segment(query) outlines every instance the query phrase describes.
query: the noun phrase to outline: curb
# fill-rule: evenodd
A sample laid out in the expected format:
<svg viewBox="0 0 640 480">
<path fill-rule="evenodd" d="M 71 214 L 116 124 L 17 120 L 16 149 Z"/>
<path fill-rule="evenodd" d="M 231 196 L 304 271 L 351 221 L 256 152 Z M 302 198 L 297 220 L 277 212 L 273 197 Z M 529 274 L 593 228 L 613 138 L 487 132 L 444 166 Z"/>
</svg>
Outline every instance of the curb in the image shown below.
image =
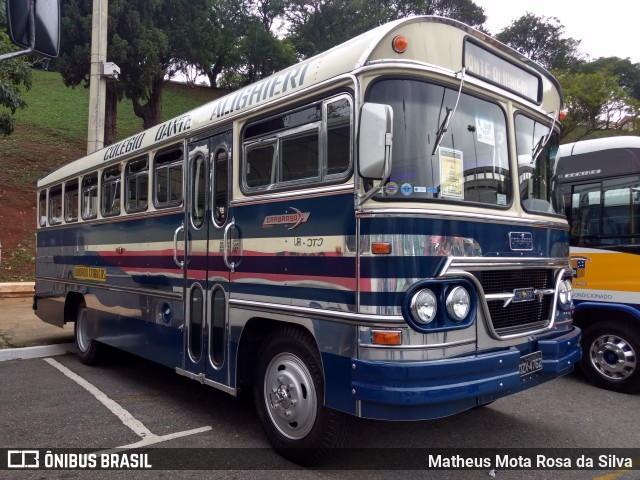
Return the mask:
<svg viewBox="0 0 640 480">
<path fill-rule="evenodd" d="M 0 298 L 31 297 L 35 292 L 35 282 L 6 282 L 4 283 L 0 283 Z"/>
<path fill-rule="evenodd" d="M 0 349 L 0 362 L 9 360 L 28 359 L 38 358 L 61 355 L 69 353 L 76 353 L 76 349 L 74 343 L 65 343 L 61 344 L 8 349 Z"/>
</svg>

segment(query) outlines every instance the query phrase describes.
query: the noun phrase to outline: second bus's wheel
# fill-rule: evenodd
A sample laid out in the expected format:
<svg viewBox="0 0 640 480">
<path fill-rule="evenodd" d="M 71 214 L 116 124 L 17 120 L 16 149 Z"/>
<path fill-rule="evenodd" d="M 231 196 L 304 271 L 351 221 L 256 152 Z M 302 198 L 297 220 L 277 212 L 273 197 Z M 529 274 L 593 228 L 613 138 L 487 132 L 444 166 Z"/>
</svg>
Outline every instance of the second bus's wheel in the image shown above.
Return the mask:
<svg viewBox="0 0 640 480">
<path fill-rule="evenodd" d="M 585 330 L 582 342 L 583 353 L 580 365 L 583 372 L 589 381 L 599 387 L 625 393 L 632 393 L 640 390 L 640 335 L 637 329 L 622 328 L 618 325 L 613 325 L 609 322 L 600 322 Z"/>
<path fill-rule="evenodd" d="M 272 332 L 265 341 L 259 356 L 259 361 L 254 384 L 254 395 L 259 417 L 270 443 L 282 456 L 302 465 L 312 465 L 324 459 L 332 448 L 340 447 L 346 435 L 347 415 L 324 406 L 324 379 L 321 367 L 320 355 L 314 342 L 310 335 L 299 329 L 291 327 Z"/>
<path fill-rule="evenodd" d="M 86 306 L 83 301 L 77 308 L 74 330 L 74 335 L 77 354 L 82 363 L 89 365 L 94 365 L 99 361 L 101 346 L 98 342 L 90 338 L 88 334 L 88 314 Z"/>
</svg>

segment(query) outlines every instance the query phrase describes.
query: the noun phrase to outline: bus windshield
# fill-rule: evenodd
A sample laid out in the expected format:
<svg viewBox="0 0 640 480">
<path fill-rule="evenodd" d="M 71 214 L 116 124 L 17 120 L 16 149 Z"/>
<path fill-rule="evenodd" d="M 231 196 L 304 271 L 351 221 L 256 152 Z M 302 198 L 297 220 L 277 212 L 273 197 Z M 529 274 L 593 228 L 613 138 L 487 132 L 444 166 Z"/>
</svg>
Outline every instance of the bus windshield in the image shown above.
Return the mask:
<svg viewBox="0 0 640 480">
<path fill-rule="evenodd" d="M 374 84 L 369 93 L 369 101 L 389 105 L 394 109 L 392 171 L 383 188 L 375 198 L 399 200 L 435 200 L 473 202 L 497 206 L 508 206 L 512 200 L 510 173 L 506 136 L 506 122 L 503 110 L 497 105 L 463 93 L 458 100 L 458 90 L 417 80 L 403 79 L 385 79 Z M 452 115 L 446 132 L 438 135 L 444 124 L 447 115 Z M 436 139 L 440 136 L 441 140 L 436 149 Z"/>
<path fill-rule="evenodd" d="M 536 213 L 564 214 L 564 201 L 560 190 L 556 171 L 559 136 L 556 131 L 550 132 L 550 126 L 519 114 L 515 116 L 516 144 L 518 159 L 518 174 L 522 206 L 525 210 Z"/>
</svg>

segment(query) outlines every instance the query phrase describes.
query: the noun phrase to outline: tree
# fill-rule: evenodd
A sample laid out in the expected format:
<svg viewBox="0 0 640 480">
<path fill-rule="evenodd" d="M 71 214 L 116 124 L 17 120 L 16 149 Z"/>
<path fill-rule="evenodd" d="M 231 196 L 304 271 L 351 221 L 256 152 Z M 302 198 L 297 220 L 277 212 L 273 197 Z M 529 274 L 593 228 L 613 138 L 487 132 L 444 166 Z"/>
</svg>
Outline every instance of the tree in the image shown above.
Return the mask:
<svg viewBox="0 0 640 480">
<path fill-rule="evenodd" d="M 439 15 L 449 17 L 479 28 L 486 20 L 483 9 L 470 0 L 404 0 L 373 2 L 366 0 L 292 0 L 286 11 L 286 20 L 290 26 L 290 36 L 291 42 L 302 57 L 309 57 L 328 49 L 373 28 L 393 20 L 412 15 Z"/>
<path fill-rule="evenodd" d="M 581 61 L 578 49 L 580 41 L 572 38 L 562 38 L 564 31 L 564 27 L 556 17 L 537 16 L 527 12 L 525 15 L 516 20 L 508 27 L 504 29 L 495 36 L 498 40 L 513 48 L 548 69 L 569 69 Z"/>
<path fill-rule="evenodd" d="M 634 98 L 619 84 L 620 80 L 610 69 L 603 69 L 590 73 L 563 71 L 557 74 L 565 96 L 565 106 L 567 110 L 567 115 L 563 122 L 563 137 L 574 141 L 584 138 L 597 131 L 610 130 L 621 130 L 620 120 L 627 116 L 637 117 L 640 110 L 640 102 Z"/>
<path fill-rule="evenodd" d="M 255 16 L 247 22 L 245 34 L 238 40 L 238 47 L 235 62 L 228 62 L 229 66 L 225 70 L 220 87 L 234 89 L 257 81 L 296 62 L 297 57 L 294 49 L 288 41 L 276 38 L 269 30 L 265 29 L 264 24 Z"/>
<path fill-rule="evenodd" d="M 22 58 L 16 58 L 0 62 L 0 134 L 5 136 L 9 135 L 14 131 L 15 125 L 13 116 L 17 110 L 25 108 L 26 104 L 21 96 L 20 85 L 23 85 L 28 90 L 31 86 L 31 72 L 29 64 Z M 4 53 L 15 50 L 15 46 L 10 42 L 7 32 L 6 9 L 4 0 L 0 0 L 0 52 Z"/>
<path fill-rule="evenodd" d="M 107 110 L 113 112 L 115 108 L 115 99 L 126 97 L 132 101 L 135 114 L 143 120 L 143 127 L 148 128 L 161 122 L 162 90 L 166 76 L 172 76 L 182 65 L 198 63 L 199 58 L 190 58 L 197 50 L 206 48 L 213 37 L 207 24 L 212 8 L 212 0 L 109 0 L 109 8 L 107 57 L 122 69 L 118 83 L 110 87 L 112 98 L 108 103 Z M 62 54 L 60 60 L 60 70 L 67 86 L 88 85 L 90 70 L 90 53 L 92 0 L 64 0 L 62 16 Z"/>
</svg>

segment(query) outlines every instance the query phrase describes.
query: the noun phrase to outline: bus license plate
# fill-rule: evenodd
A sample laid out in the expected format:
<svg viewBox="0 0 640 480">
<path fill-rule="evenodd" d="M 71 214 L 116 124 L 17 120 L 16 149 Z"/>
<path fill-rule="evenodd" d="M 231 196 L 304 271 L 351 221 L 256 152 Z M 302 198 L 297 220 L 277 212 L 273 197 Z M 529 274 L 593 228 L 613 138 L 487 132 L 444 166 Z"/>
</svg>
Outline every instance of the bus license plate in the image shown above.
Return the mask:
<svg viewBox="0 0 640 480">
<path fill-rule="evenodd" d="M 541 370 L 543 365 L 542 360 L 542 355 L 541 351 L 537 351 L 526 355 L 520 358 L 519 365 L 520 376 L 524 376 L 535 372 Z"/>
</svg>

